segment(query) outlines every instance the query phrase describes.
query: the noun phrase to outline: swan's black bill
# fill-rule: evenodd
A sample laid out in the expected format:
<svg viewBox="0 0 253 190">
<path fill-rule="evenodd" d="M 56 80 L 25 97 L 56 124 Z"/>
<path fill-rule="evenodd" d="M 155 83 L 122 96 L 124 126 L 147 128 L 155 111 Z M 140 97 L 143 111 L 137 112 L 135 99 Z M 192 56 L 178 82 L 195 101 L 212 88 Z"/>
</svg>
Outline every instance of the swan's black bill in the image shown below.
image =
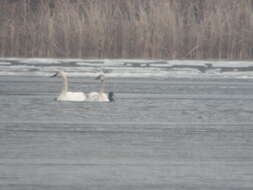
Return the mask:
<svg viewBox="0 0 253 190">
<path fill-rule="evenodd" d="M 53 74 L 55 75 L 50 76 L 50 78 L 53 78 L 58 76 L 58 73 Z"/>
<path fill-rule="evenodd" d="M 108 98 L 110 102 L 114 102 L 115 101 L 114 98 L 114 92 L 109 92 L 108 94 Z"/>
<path fill-rule="evenodd" d="M 104 80 L 105 78 L 106 77 L 102 74 L 99 75 L 94 79 L 99 80 Z"/>
</svg>

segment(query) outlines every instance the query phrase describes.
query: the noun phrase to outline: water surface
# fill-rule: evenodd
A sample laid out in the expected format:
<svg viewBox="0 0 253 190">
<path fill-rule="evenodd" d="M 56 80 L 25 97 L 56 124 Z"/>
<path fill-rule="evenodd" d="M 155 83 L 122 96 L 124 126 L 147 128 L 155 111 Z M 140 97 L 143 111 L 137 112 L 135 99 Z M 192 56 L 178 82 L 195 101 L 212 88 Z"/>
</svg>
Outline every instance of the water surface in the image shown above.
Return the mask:
<svg viewBox="0 0 253 190">
<path fill-rule="evenodd" d="M 0 76 L 0 189 L 10 190 L 45 189 L 51 190 L 88 189 L 94 190 L 143 189 L 200 190 L 204 189 L 231 190 L 253 190 L 253 116 L 253 90 L 252 79 L 220 78 L 184 78 L 164 77 L 126 78 L 118 77 L 108 78 L 107 89 L 115 92 L 115 103 L 84 103 L 58 102 L 54 100 L 61 88 L 62 83 L 60 79 L 53 79 L 46 76 L 7 76 Z M 80 91 L 89 92 L 99 89 L 99 83 L 91 77 L 70 77 L 70 87 L 72 91 Z"/>
</svg>

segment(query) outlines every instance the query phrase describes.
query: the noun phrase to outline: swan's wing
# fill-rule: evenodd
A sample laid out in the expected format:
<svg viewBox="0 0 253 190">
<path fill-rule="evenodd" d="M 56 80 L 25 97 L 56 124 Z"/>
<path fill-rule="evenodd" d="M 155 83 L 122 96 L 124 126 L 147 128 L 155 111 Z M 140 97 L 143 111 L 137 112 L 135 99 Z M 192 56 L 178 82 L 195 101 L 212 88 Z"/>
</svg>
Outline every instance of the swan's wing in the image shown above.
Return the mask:
<svg viewBox="0 0 253 190">
<path fill-rule="evenodd" d="M 101 102 L 109 102 L 108 94 L 106 93 L 100 93 L 99 95 L 101 96 L 99 97 Z"/>
<path fill-rule="evenodd" d="M 92 93 L 87 94 L 87 101 L 98 102 L 109 102 L 108 94 L 104 93 L 94 92 L 90 92 Z"/>
<path fill-rule="evenodd" d="M 90 92 L 92 93 L 88 93 L 87 96 L 87 100 L 90 101 L 99 101 L 99 93 L 97 92 Z"/>
</svg>

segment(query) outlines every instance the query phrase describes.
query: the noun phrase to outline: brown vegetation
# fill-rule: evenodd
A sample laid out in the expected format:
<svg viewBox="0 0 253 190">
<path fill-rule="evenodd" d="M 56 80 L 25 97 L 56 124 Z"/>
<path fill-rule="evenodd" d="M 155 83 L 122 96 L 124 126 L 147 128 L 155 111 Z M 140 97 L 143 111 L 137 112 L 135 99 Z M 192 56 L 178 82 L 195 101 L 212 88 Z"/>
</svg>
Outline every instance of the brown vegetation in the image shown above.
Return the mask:
<svg viewBox="0 0 253 190">
<path fill-rule="evenodd" d="M 33 57 L 81 57 L 85 58 L 89 57 L 110 58 L 128 58 L 203 59 L 211 58 L 222 59 L 253 59 L 253 0 L 17 0 L 0 0 L 0 56 Z"/>
</svg>

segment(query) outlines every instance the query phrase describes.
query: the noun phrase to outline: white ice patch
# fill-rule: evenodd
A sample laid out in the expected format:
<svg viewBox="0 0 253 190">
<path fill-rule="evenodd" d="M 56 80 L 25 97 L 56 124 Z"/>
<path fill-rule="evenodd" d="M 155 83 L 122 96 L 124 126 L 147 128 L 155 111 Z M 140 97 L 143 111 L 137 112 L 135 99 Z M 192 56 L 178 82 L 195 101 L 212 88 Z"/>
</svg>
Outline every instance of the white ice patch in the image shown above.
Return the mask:
<svg viewBox="0 0 253 190">
<path fill-rule="evenodd" d="M 56 59 L 52 59 L 38 58 L 29 58 L 25 59 L 17 60 L 18 62 L 22 64 L 22 63 L 25 64 L 60 64 L 60 60 Z"/>
<path fill-rule="evenodd" d="M 98 75 L 99 73 L 104 72 L 108 77 L 129 78 L 147 78 L 158 77 L 165 78 L 169 77 L 180 78 L 216 78 L 214 77 L 223 78 L 253 78 L 253 61 L 225 61 L 203 60 L 145 60 L 137 59 L 139 60 L 131 59 L 69 59 L 37 58 L 0 58 L 0 75 L 4 75 L 49 76 L 54 72 L 59 70 L 63 70 L 67 72 L 69 76 L 88 77 L 93 77 Z"/>
<path fill-rule="evenodd" d="M 0 61 L 0 65 L 11 65 L 11 63 L 10 62 Z"/>
</svg>

